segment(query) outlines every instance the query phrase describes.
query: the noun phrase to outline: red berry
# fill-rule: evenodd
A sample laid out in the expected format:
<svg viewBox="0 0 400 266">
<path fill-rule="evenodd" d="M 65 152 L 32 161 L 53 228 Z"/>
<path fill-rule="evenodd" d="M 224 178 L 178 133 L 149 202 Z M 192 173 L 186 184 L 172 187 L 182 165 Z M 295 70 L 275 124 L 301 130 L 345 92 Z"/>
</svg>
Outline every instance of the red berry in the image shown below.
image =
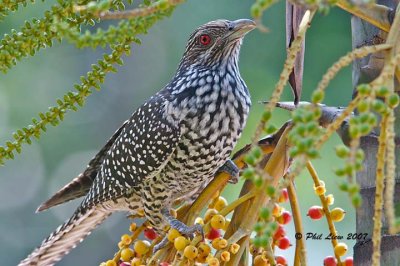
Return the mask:
<svg viewBox="0 0 400 266">
<path fill-rule="evenodd" d="M 291 220 L 291 214 L 290 212 L 285 210 L 285 212 L 284 210 L 278 218 L 277 216 L 277 222 L 280 224 L 284 224 L 282 225 L 288 224 Z"/>
<path fill-rule="evenodd" d="M 275 260 L 278 265 L 287 266 L 288 264 L 285 258 L 286 257 L 281 256 L 277 256 L 276 255 Z"/>
<path fill-rule="evenodd" d="M 287 238 L 286 236 L 281 238 L 277 241 L 277 245 L 280 249 L 285 250 L 289 248 L 291 246 L 289 238 Z"/>
<path fill-rule="evenodd" d="M 211 230 L 209 232 L 206 236 L 207 239 L 212 240 L 216 239 L 217 238 L 221 237 L 221 234 L 219 230 L 217 229 L 211 228 Z"/>
<path fill-rule="evenodd" d="M 279 203 L 283 203 L 288 201 L 289 195 L 288 197 L 288 192 L 286 188 L 282 189 L 282 190 L 278 200 Z"/>
<path fill-rule="evenodd" d="M 278 240 L 286 235 L 286 233 L 283 226 L 282 225 L 278 225 L 278 227 L 273 236 L 274 241 L 275 240 Z"/>
<path fill-rule="evenodd" d="M 158 265 L 163 266 L 169 266 L 171 265 L 167 262 L 162 262 Z"/>
<path fill-rule="evenodd" d="M 158 235 L 157 234 L 154 230 L 155 229 L 150 228 L 146 228 L 144 231 L 144 235 L 147 239 L 152 240 L 156 239 Z"/>
<path fill-rule="evenodd" d="M 353 266 L 353 257 L 347 257 L 344 261 L 343 265 L 346 266 Z"/>
<path fill-rule="evenodd" d="M 121 266 L 130 266 L 131 264 L 127 262 L 122 262 L 118 265 Z"/>
<path fill-rule="evenodd" d="M 308 215 L 311 219 L 315 220 L 318 220 L 322 218 L 324 214 L 323 208 L 320 206 L 313 206 L 309 208 L 307 216 Z"/>
<path fill-rule="evenodd" d="M 322 265 L 327 266 L 335 266 L 337 265 L 336 258 L 332 256 L 328 256 L 324 259 L 323 263 L 325 263 Z"/>
</svg>

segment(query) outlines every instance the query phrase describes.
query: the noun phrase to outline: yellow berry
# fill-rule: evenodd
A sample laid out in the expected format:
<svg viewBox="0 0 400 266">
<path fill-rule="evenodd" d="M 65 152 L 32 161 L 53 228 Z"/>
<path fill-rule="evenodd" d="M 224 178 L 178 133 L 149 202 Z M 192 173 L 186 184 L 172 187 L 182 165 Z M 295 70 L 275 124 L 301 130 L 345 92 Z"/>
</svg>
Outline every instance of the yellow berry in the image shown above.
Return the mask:
<svg viewBox="0 0 400 266">
<path fill-rule="evenodd" d="M 228 203 L 226 199 L 225 198 L 220 196 L 220 198 L 219 196 L 214 206 L 214 208 L 218 211 L 220 211 L 228 205 Z"/>
<path fill-rule="evenodd" d="M 175 237 L 174 243 L 174 247 L 178 250 L 183 250 L 189 243 L 188 239 L 184 238 L 186 237 L 180 236 L 176 238 Z"/>
<path fill-rule="evenodd" d="M 119 242 L 118 243 L 118 248 L 121 249 L 125 247 L 126 246 L 128 245 L 126 245 L 121 241 Z"/>
<path fill-rule="evenodd" d="M 198 217 L 196 218 L 194 223 L 197 224 L 204 225 L 204 222 L 202 218 L 200 217 Z"/>
<path fill-rule="evenodd" d="M 140 266 L 141 265 L 141 261 L 140 258 L 133 258 L 131 262 L 131 266 Z"/>
<path fill-rule="evenodd" d="M 150 244 L 148 241 L 144 240 L 145 241 L 139 240 L 135 242 L 134 247 L 135 252 L 140 255 L 146 254 L 149 250 Z"/>
<path fill-rule="evenodd" d="M 221 260 L 225 262 L 228 262 L 230 259 L 230 253 L 227 251 L 223 251 L 221 254 Z"/>
<path fill-rule="evenodd" d="M 106 266 L 117 266 L 117 263 L 113 260 L 109 260 L 106 262 Z"/>
<path fill-rule="evenodd" d="M 207 223 L 214 215 L 218 214 L 218 211 L 215 209 L 208 209 L 205 214 L 204 218 L 204 222 Z"/>
<path fill-rule="evenodd" d="M 229 250 L 232 254 L 236 254 L 239 250 L 240 249 L 240 245 L 236 243 L 232 243 L 229 249 Z"/>
<path fill-rule="evenodd" d="M 200 243 L 198 247 L 199 256 L 200 255 L 205 256 L 209 256 L 207 255 L 210 254 L 211 250 L 210 246 L 205 243 Z"/>
<path fill-rule="evenodd" d="M 225 224 L 225 220 L 224 216 L 217 214 L 219 215 L 214 215 L 211 219 L 211 226 L 215 229 L 220 229 L 224 228 Z"/>
<path fill-rule="evenodd" d="M 121 252 L 121 257 L 122 261 L 126 262 L 131 260 L 131 259 L 134 255 L 134 251 L 132 249 L 128 248 L 124 248 Z"/>
<path fill-rule="evenodd" d="M 333 221 L 336 222 L 342 221 L 344 217 L 346 212 L 343 209 L 339 208 L 334 208 L 330 213 L 330 215 Z"/>
<path fill-rule="evenodd" d="M 121 236 L 121 242 L 125 245 L 130 245 L 132 243 L 132 239 L 130 235 L 126 234 L 125 234 Z"/>
<path fill-rule="evenodd" d="M 178 237 L 182 235 L 175 229 L 173 228 L 169 230 L 167 236 L 167 237 L 170 242 L 174 242 L 174 240 Z"/>
<path fill-rule="evenodd" d="M 102 262 L 101 264 L 100 262 L 100 266 L 106 266 L 106 262 Z"/>
<path fill-rule="evenodd" d="M 253 265 L 256 266 L 267 266 L 269 265 L 268 260 L 264 257 L 266 256 L 261 255 L 257 255 L 254 259 L 254 261 Z"/>
<path fill-rule="evenodd" d="M 184 250 L 184 256 L 189 259 L 192 260 L 196 258 L 198 254 L 198 252 L 197 248 L 192 245 L 187 246 Z"/>
<path fill-rule="evenodd" d="M 342 242 L 343 243 L 339 243 L 335 246 L 334 251 L 337 256 L 342 256 L 346 254 L 348 248 L 346 244 Z"/>
<path fill-rule="evenodd" d="M 217 238 L 212 241 L 212 246 L 216 249 L 218 250 L 226 248 L 228 244 L 227 240 L 222 238 Z"/>
<path fill-rule="evenodd" d="M 325 186 L 318 186 L 314 188 L 316 194 L 319 196 L 323 195 L 326 191 L 326 190 Z"/>
<path fill-rule="evenodd" d="M 216 258 L 214 257 L 209 259 L 208 258 L 207 262 L 209 266 L 219 266 L 219 260 Z"/>
<path fill-rule="evenodd" d="M 334 196 L 331 194 L 330 194 L 326 196 L 326 201 L 328 205 L 333 205 L 334 201 Z"/>
<path fill-rule="evenodd" d="M 134 232 L 137 228 L 137 227 L 136 223 L 131 223 L 129 229 L 129 231 Z"/>
</svg>

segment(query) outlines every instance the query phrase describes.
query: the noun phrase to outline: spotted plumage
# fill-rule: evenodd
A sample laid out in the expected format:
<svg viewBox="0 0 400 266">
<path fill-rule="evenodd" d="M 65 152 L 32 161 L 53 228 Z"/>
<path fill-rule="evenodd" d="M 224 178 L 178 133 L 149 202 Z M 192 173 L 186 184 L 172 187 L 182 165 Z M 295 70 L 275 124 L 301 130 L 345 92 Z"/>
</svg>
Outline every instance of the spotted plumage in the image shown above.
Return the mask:
<svg viewBox="0 0 400 266">
<path fill-rule="evenodd" d="M 169 216 L 169 208 L 176 199 L 187 199 L 198 193 L 212 178 L 218 169 L 224 166 L 245 125 L 250 106 L 249 92 L 239 73 L 238 62 L 239 52 L 243 36 L 254 27 L 254 22 L 247 20 L 228 21 L 218 20 L 206 24 L 196 29 L 190 37 L 176 74 L 167 86 L 138 108 L 91 161 L 86 170 L 39 207 L 40 211 L 75 198 L 84 196 L 83 201 L 71 218 L 43 241 L 42 245 L 31 253 L 20 265 L 52 265 L 59 260 L 73 248 L 99 224 L 113 212 L 122 211 L 133 213 L 142 208 L 153 227 L 160 232 L 168 223 L 184 233 L 192 232 L 193 228 L 188 227 Z"/>
</svg>

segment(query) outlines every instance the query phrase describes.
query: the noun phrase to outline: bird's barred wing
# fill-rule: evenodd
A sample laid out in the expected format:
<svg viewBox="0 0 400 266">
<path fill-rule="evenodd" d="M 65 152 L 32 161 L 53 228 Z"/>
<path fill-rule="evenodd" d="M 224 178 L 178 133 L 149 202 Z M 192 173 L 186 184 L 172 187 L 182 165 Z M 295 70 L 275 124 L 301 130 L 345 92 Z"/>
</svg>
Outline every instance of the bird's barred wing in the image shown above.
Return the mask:
<svg viewBox="0 0 400 266">
<path fill-rule="evenodd" d="M 162 95 L 157 94 L 133 113 L 123 130 L 105 156 L 103 163 L 91 189 L 88 194 L 83 204 L 97 204 L 108 200 L 115 199 L 129 192 L 135 187 L 140 186 L 144 179 L 155 176 L 164 166 L 174 151 L 180 139 L 180 129 L 178 124 L 171 121 L 175 119 L 169 119 L 166 114 L 167 102 Z"/>
<path fill-rule="evenodd" d="M 38 207 L 37 212 L 39 212 L 74 199 L 81 197 L 86 195 L 90 189 L 102 163 L 108 151 L 112 146 L 121 133 L 123 129 L 129 121 L 125 121 L 122 126 L 118 129 L 99 152 L 91 159 L 86 168 L 84 172 L 80 174 L 69 183 L 62 188 L 49 199 L 43 203 Z"/>
</svg>

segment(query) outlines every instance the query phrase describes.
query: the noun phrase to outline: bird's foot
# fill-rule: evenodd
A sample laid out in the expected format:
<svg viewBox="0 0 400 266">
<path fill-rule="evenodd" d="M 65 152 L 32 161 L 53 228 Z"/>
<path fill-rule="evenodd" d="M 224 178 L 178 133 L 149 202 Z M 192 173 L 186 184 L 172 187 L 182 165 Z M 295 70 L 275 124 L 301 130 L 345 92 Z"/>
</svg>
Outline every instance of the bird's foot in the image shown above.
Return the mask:
<svg viewBox="0 0 400 266">
<path fill-rule="evenodd" d="M 170 226 L 170 228 L 176 229 L 179 233 L 189 238 L 193 238 L 195 233 L 199 233 L 202 237 L 203 240 L 205 238 L 203 228 L 200 224 L 196 224 L 192 226 L 188 226 L 170 215 L 169 210 L 165 209 L 162 212 L 163 214 Z M 153 254 L 154 254 L 159 250 L 165 247 L 169 242 L 168 238 L 166 235 L 158 244 L 154 246 L 153 250 Z"/>
<path fill-rule="evenodd" d="M 223 172 L 224 172 L 230 175 L 231 178 L 230 178 L 228 182 L 232 184 L 236 184 L 238 182 L 239 178 L 240 170 L 233 161 L 229 159 L 229 160 L 226 161 L 224 165 L 223 165 L 217 170 L 217 174 Z"/>
</svg>

